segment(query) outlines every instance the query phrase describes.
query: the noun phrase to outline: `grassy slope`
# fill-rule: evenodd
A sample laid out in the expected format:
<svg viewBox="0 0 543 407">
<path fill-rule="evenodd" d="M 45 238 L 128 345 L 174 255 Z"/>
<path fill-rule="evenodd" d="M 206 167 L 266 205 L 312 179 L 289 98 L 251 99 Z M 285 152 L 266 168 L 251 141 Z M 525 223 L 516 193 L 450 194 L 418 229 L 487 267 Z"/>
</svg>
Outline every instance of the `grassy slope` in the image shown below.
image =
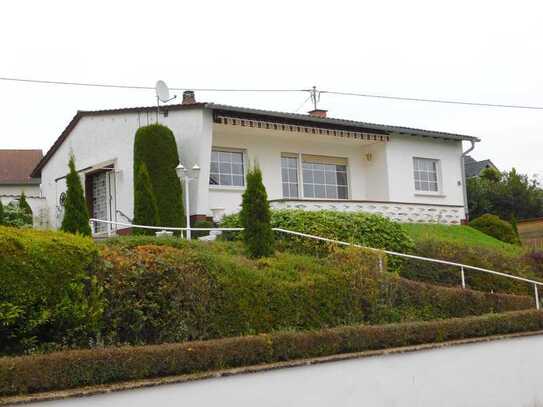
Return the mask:
<svg viewBox="0 0 543 407">
<path fill-rule="evenodd" d="M 522 248 L 517 246 L 502 242 L 471 227 L 462 225 L 455 225 L 451 226 L 436 224 L 402 224 L 403 227 L 415 242 L 427 239 L 435 239 L 443 241 L 458 242 L 471 245 L 495 249 L 514 255 L 518 255 L 522 254 Z"/>
</svg>

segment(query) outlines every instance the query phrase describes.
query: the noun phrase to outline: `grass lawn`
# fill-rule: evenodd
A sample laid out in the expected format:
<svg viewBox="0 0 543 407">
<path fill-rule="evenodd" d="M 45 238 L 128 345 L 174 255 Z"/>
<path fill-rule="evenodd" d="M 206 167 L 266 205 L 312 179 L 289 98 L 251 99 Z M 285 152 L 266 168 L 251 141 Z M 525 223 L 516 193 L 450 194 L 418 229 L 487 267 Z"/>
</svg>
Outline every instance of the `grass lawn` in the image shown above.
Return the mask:
<svg viewBox="0 0 543 407">
<path fill-rule="evenodd" d="M 520 246 L 518 246 L 502 242 L 471 227 L 463 225 L 450 225 L 452 226 L 437 224 L 402 224 L 402 226 L 415 242 L 428 239 L 436 239 L 442 241 L 458 242 L 471 245 L 496 249 L 511 254 L 518 255 L 522 254 L 523 250 Z"/>
</svg>

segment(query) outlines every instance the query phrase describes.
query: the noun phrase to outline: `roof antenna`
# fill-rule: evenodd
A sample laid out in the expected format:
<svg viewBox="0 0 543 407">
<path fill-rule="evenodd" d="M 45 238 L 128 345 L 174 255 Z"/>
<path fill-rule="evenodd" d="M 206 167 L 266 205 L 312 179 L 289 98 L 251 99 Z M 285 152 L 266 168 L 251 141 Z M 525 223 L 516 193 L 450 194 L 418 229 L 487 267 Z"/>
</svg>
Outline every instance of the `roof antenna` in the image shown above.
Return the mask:
<svg viewBox="0 0 543 407">
<path fill-rule="evenodd" d="M 157 81 L 155 86 L 156 94 L 157 106 L 157 110 L 156 123 L 158 123 L 159 116 L 160 102 L 165 103 L 166 103 L 176 98 L 177 95 L 174 95 L 174 96 L 170 98 L 169 88 L 168 87 L 164 81 L 160 80 L 158 81 Z"/>
<path fill-rule="evenodd" d="M 313 86 L 311 90 L 310 89 L 310 94 L 314 109 L 315 110 L 317 110 L 317 104 L 320 100 L 320 96 L 321 92 L 317 90 L 316 86 Z"/>
</svg>

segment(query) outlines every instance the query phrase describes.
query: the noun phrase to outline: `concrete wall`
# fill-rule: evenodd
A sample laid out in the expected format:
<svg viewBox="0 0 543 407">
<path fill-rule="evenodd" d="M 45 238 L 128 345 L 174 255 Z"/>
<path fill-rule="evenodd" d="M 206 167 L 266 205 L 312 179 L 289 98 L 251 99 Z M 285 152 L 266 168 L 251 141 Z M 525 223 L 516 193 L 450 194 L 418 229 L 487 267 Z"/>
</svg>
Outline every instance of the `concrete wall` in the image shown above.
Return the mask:
<svg viewBox="0 0 543 407">
<path fill-rule="evenodd" d="M 543 387 L 541 383 L 541 367 L 543 363 L 543 335 L 467 345 L 401 354 L 395 354 L 308 366 L 284 369 L 140 389 L 87 397 L 40 403 L 40 406 L 76 407 L 97 406 L 159 406 L 163 407 L 176 406 L 289 406 L 304 407 L 354 406 L 391 407 L 395 406 L 430 407 L 457 407 L 461 406 L 478 407 L 534 407 L 543 406 Z"/>
</svg>

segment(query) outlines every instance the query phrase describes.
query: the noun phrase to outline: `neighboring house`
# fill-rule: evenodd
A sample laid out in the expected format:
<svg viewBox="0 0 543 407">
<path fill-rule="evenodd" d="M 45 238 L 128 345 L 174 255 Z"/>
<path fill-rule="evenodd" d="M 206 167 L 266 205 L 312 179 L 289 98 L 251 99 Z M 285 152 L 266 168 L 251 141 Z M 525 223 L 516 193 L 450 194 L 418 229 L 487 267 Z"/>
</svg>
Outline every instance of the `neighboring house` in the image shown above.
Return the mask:
<svg viewBox="0 0 543 407">
<path fill-rule="evenodd" d="M 462 141 L 477 142 L 477 137 L 347 120 L 327 118 L 324 110 L 311 111 L 308 115 L 285 113 L 207 103 L 195 103 L 193 92 L 184 92 L 182 104 L 161 106 L 158 121 L 172 129 L 176 138 L 181 162 L 187 169 L 197 164 L 201 167 L 199 179 L 190 184 L 190 212 L 193 220 L 212 216 L 216 219 L 239 210 L 248 166 L 257 161 L 262 171 L 265 186 L 273 208 L 327 209 L 378 213 L 401 222 L 438 222 L 457 225 L 465 218 L 462 166 Z M 157 106 L 94 111 L 79 111 L 31 174 L 42 178 L 41 188 L 47 201 L 51 226 L 59 227 L 63 214 L 62 199 L 70 154 L 74 153 L 77 168 L 83 180 L 91 217 L 127 223 L 133 215 L 133 145 L 135 133 L 138 127 L 157 122 Z"/>
<path fill-rule="evenodd" d="M 40 178 L 32 178 L 30 174 L 43 157 L 42 150 L 34 150 L 4 149 L 0 151 L 0 200 L 4 206 L 12 202 L 17 202 L 20 196 L 23 191 L 32 210 L 35 224 L 42 224 L 40 217 L 44 215 L 40 213 L 44 207 L 45 201 L 40 192 Z"/>
<path fill-rule="evenodd" d="M 543 216 L 542 218 L 538 218 L 522 220 L 517 222 L 517 227 L 522 244 L 526 246 L 538 248 L 543 249 Z"/>
<path fill-rule="evenodd" d="M 465 173 L 466 178 L 469 178 L 479 176 L 483 170 L 488 168 L 492 168 L 498 171 L 500 170 L 493 164 L 491 160 L 487 159 L 485 160 L 477 161 L 468 155 L 464 157 Z"/>
</svg>

